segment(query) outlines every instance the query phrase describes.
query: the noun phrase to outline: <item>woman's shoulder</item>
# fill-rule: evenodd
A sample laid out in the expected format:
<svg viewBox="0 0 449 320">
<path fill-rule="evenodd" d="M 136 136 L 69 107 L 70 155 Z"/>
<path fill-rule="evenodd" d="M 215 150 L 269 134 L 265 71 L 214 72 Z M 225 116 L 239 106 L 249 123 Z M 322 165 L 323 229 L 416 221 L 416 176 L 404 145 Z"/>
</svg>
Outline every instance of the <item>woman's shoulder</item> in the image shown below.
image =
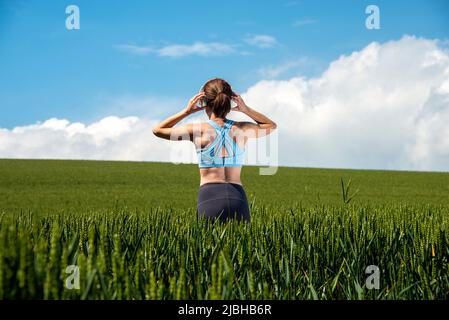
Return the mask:
<svg viewBox="0 0 449 320">
<path fill-rule="evenodd" d="M 245 121 L 241 121 L 231 120 L 232 122 L 232 126 L 234 126 L 239 129 L 244 129 L 249 125 L 254 124 L 251 122 Z"/>
<path fill-rule="evenodd" d="M 246 125 L 244 124 L 248 122 L 244 121 L 240 121 L 229 119 L 226 120 L 231 123 L 231 124 L 239 127 L 243 125 Z"/>
<path fill-rule="evenodd" d="M 238 129 L 236 130 L 242 129 L 243 121 L 239 121 L 230 119 L 227 119 L 227 121 L 230 125 L 231 129 L 233 130 Z"/>
</svg>

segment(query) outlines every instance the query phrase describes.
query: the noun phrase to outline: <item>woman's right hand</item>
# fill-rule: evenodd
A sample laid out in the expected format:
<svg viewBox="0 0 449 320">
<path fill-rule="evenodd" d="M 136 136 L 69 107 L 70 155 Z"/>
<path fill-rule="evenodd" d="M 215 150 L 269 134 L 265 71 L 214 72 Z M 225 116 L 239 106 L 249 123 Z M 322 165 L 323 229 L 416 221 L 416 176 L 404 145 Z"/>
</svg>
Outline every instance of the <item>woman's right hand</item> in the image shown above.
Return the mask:
<svg viewBox="0 0 449 320">
<path fill-rule="evenodd" d="M 205 107 L 201 105 L 200 107 L 196 105 L 198 104 L 196 103 L 201 103 L 201 99 L 205 98 L 205 94 L 204 92 L 200 92 L 190 99 L 187 105 L 184 109 L 184 112 L 188 114 L 191 114 L 204 109 Z"/>
<path fill-rule="evenodd" d="M 238 105 L 230 110 L 235 111 L 244 112 L 246 111 L 248 107 L 245 103 L 243 99 L 242 99 L 240 95 L 236 94 L 231 99 Z"/>
</svg>

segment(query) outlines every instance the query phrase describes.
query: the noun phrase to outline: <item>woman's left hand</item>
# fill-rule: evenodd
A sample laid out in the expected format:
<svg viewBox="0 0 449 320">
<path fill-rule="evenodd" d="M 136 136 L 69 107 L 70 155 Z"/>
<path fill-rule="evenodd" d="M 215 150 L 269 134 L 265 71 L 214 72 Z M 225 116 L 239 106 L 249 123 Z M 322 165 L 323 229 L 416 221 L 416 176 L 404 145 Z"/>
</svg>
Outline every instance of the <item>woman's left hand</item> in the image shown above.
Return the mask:
<svg viewBox="0 0 449 320">
<path fill-rule="evenodd" d="M 204 109 L 205 107 L 201 105 L 199 108 L 197 104 L 201 101 L 199 100 L 205 97 L 205 93 L 204 92 L 200 92 L 189 100 L 187 107 L 183 110 L 188 114 L 194 113 L 196 112 Z"/>
</svg>

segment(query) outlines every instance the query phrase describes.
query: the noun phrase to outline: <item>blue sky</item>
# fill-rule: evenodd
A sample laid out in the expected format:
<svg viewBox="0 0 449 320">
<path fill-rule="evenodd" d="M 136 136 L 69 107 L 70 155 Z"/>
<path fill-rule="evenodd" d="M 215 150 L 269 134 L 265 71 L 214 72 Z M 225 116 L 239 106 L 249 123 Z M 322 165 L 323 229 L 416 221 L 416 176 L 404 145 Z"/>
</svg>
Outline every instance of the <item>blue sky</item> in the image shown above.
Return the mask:
<svg viewBox="0 0 449 320">
<path fill-rule="evenodd" d="M 359 50 L 373 41 L 383 42 L 399 38 L 405 34 L 435 39 L 449 39 L 449 1 L 443 1 L 228 1 L 224 2 L 212 1 L 20 1 L 0 0 L 0 128 L 8 128 L 29 124 L 55 117 L 84 122 L 95 121 L 111 114 L 124 116 L 142 113 L 142 109 L 121 108 L 117 101 L 150 97 L 155 101 L 180 101 L 179 110 L 207 79 L 218 76 L 229 80 L 236 91 L 243 91 L 264 78 L 287 79 L 295 75 L 310 77 L 318 76 L 330 63 L 341 55 Z M 381 30 L 369 30 L 365 28 L 365 7 L 370 4 L 378 5 L 381 15 Z M 81 29 L 69 31 L 65 28 L 66 6 L 75 3 L 80 9 Z M 270 75 L 263 72 L 291 61 L 298 62 L 284 71 Z M 154 115 L 169 115 L 172 104 L 161 103 L 160 109 L 152 105 Z M 186 52 L 195 43 L 213 50 L 205 53 Z M 182 56 L 173 56 L 173 50 L 177 51 Z"/>
</svg>

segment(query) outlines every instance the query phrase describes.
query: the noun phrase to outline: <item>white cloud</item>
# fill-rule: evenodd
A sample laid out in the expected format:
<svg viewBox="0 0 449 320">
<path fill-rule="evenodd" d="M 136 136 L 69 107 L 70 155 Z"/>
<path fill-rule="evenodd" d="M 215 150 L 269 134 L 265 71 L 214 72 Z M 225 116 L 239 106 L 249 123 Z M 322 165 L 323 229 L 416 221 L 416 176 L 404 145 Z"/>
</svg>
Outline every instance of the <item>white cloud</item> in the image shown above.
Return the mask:
<svg viewBox="0 0 449 320">
<path fill-rule="evenodd" d="M 287 61 L 282 63 L 278 65 L 273 66 L 273 65 L 260 68 L 257 72 L 264 78 L 274 78 L 279 76 L 284 73 L 292 70 L 293 69 L 303 66 L 307 63 L 307 59 L 303 57 L 296 59 Z"/>
<path fill-rule="evenodd" d="M 197 41 L 190 44 L 171 44 L 159 47 L 155 46 L 146 46 L 131 44 L 121 44 L 113 46 L 115 49 L 135 55 L 144 55 L 154 54 L 163 57 L 179 58 L 193 55 L 205 57 L 208 56 L 216 56 L 233 54 L 248 55 L 252 53 L 242 50 L 242 44 L 230 44 L 216 41 L 210 42 Z M 261 48 L 270 48 L 277 45 L 277 41 L 274 37 L 267 35 L 254 35 L 246 37 L 243 41 L 247 44 Z M 240 51 L 235 49 L 240 46 Z"/>
<path fill-rule="evenodd" d="M 150 129 L 157 122 L 136 117 L 122 117 L 110 116 L 88 125 L 76 122 L 72 123 L 65 119 L 50 119 L 42 123 L 19 127 L 9 130 L 1 129 L 0 134 L 0 158 L 46 158 L 69 159 L 100 159 L 123 160 L 164 160 L 164 149 L 170 147 L 162 141 L 156 141 Z"/>
<path fill-rule="evenodd" d="M 381 44 L 374 42 L 361 50 L 333 61 L 325 72 L 316 78 L 294 77 L 288 80 L 264 80 L 257 83 L 241 94 L 249 105 L 266 114 L 277 122 L 279 135 L 279 164 L 286 165 L 321 167 L 372 168 L 449 171 L 449 72 L 449 53 L 437 45 L 439 41 L 405 36 L 399 40 Z M 172 142 L 159 139 L 153 136 L 151 129 L 157 119 L 113 116 L 88 125 L 81 123 L 72 123 L 67 120 L 50 119 L 42 123 L 10 129 L 0 129 L 0 158 L 55 158 L 169 161 L 174 152 L 183 154 L 182 160 L 195 161 L 193 145 L 188 142 Z M 232 119 L 245 119 L 241 114 L 231 114 Z M 204 119 L 204 114 L 198 114 L 194 119 Z"/>
<path fill-rule="evenodd" d="M 126 44 L 117 45 L 115 46 L 118 50 L 138 55 L 146 55 L 154 53 L 162 57 L 172 57 L 177 58 L 192 55 L 204 56 L 223 55 L 230 54 L 235 52 L 234 46 L 229 44 L 218 42 L 204 42 L 198 41 L 191 44 L 173 44 L 164 46 L 157 48 L 149 46 L 141 46 Z"/>
<path fill-rule="evenodd" d="M 197 158 L 193 144 L 188 141 L 169 141 L 160 139 L 153 135 L 152 128 L 160 121 L 132 116 L 125 117 L 109 116 L 88 125 L 78 122 L 71 122 L 66 119 L 51 118 L 41 123 L 16 127 L 10 130 L 0 128 L 0 158 L 64 159 L 114 160 L 137 161 L 159 161 L 179 163 L 197 163 Z M 179 123 L 192 122 L 204 122 L 207 118 L 204 112 L 192 115 Z M 255 163 L 250 155 L 248 163 Z M 268 163 L 262 160 L 256 163 Z M 235 119 L 236 114 L 232 112 Z"/>
<path fill-rule="evenodd" d="M 302 27 L 306 25 L 314 24 L 318 22 L 317 20 L 308 18 L 304 18 L 306 19 L 297 20 L 292 24 L 294 28 L 295 27 Z"/>
<path fill-rule="evenodd" d="M 244 39 L 245 42 L 253 46 L 254 46 L 261 48 L 269 48 L 273 47 L 277 45 L 277 41 L 273 36 L 267 35 L 254 35 L 248 37 Z"/>
<path fill-rule="evenodd" d="M 286 81 L 262 81 L 251 87 L 243 96 L 250 105 L 256 106 L 261 111 L 272 116 L 278 124 L 280 144 L 280 163 L 291 165 L 330 167 L 375 168 L 430 170 L 449 170 L 449 88 L 449 54 L 438 46 L 438 41 L 405 36 L 399 40 L 382 44 L 372 43 L 363 49 L 333 61 L 320 77 L 312 79 L 296 77 Z"/>
<path fill-rule="evenodd" d="M 217 42 L 203 43 L 205 42 L 196 42 L 190 45 L 182 45 L 178 44 L 166 46 L 158 50 L 158 54 L 161 56 L 176 57 L 180 57 L 188 55 L 195 55 L 204 56 L 217 55 L 228 54 L 234 52 L 233 46 L 228 44 Z"/>
<path fill-rule="evenodd" d="M 146 55 L 155 51 L 155 49 L 151 47 L 147 46 L 141 46 L 130 44 L 119 44 L 121 45 L 116 45 L 115 48 L 121 51 L 127 52 L 132 54 L 141 55 Z"/>
</svg>

